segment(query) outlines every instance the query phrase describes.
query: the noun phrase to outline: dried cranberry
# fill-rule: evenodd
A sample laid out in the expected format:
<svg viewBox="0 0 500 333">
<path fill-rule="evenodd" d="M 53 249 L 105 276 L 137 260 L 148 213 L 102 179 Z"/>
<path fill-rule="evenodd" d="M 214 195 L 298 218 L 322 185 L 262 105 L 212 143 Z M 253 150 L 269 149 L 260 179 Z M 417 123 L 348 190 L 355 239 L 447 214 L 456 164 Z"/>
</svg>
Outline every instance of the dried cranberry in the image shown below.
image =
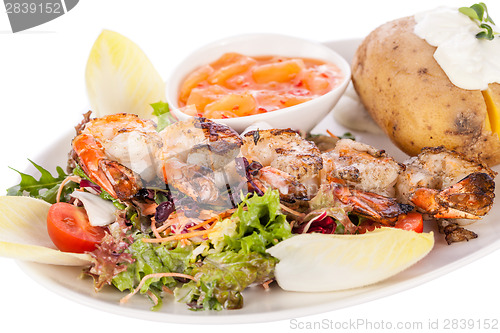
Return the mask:
<svg viewBox="0 0 500 333">
<path fill-rule="evenodd" d="M 171 201 L 166 201 L 159 204 L 156 209 L 155 216 L 155 220 L 158 222 L 163 222 L 168 219 L 171 213 L 175 212 L 175 206 L 173 202 Z"/>
</svg>

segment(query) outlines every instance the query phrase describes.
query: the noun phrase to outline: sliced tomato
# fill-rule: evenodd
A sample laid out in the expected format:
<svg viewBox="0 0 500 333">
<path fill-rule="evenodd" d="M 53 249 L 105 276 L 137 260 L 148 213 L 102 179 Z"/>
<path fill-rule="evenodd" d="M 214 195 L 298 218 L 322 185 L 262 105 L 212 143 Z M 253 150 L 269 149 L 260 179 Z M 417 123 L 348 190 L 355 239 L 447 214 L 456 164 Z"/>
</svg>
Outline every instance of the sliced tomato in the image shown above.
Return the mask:
<svg viewBox="0 0 500 333">
<path fill-rule="evenodd" d="M 55 246 L 61 251 L 66 252 L 82 253 L 88 251 L 92 251 L 105 235 L 106 228 L 91 226 L 86 212 L 84 208 L 78 207 L 71 204 L 61 202 L 52 205 L 49 210 L 47 218 L 47 227 L 49 235 Z"/>
<path fill-rule="evenodd" d="M 414 231 L 418 233 L 422 233 L 423 231 L 423 221 L 422 214 L 421 214 L 417 212 L 411 212 L 400 216 L 394 227 L 397 228 L 406 230 L 410 230 Z"/>
</svg>

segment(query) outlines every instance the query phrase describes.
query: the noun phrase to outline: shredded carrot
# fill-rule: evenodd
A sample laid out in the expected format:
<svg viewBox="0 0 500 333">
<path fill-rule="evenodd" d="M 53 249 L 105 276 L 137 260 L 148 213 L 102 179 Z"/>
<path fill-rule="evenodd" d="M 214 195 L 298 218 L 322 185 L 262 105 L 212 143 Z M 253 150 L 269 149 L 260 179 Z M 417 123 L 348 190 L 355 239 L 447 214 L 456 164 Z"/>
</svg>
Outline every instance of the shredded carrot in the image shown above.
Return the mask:
<svg viewBox="0 0 500 333">
<path fill-rule="evenodd" d="M 270 289 L 269 284 L 273 282 L 273 279 L 271 279 L 263 283 L 262 284 L 263 287 L 266 291 Z"/>
<path fill-rule="evenodd" d="M 178 213 L 174 211 L 175 212 L 171 213 L 167 220 L 165 221 L 163 225 L 158 228 L 157 229 L 158 232 L 162 232 L 166 230 L 178 221 Z"/>
<path fill-rule="evenodd" d="M 223 219 L 233 214 L 236 210 L 237 209 L 233 208 L 225 211 L 202 222 L 196 225 L 189 228 L 188 229 L 188 230 L 192 230 L 197 229 L 201 227 L 210 223 L 215 222 L 220 218 Z"/>
<path fill-rule="evenodd" d="M 189 231 L 197 229 L 210 223 L 215 222 L 217 221 L 219 217 L 218 216 L 214 216 L 214 217 L 208 219 L 200 223 L 188 228 Z"/>
<path fill-rule="evenodd" d="M 326 132 L 332 137 L 336 139 L 340 139 L 338 136 L 334 135 L 331 131 L 327 129 Z"/>
<path fill-rule="evenodd" d="M 141 289 L 144 284 L 148 279 L 152 278 L 173 277 L 180 277 L 189 279 L 196 280 L 193 276 L 185 274 L 179 273 L 152 273 L 154 274 L 149 274 L 143 277 L 140 282 L 138 286 L 130 293 L 124 297 L 120 300 L 120 303 L 124 303 L 126 302 Z"/>
<path fill-rule="evenodd" d="M 156 227 L 156 222 L 154 217 L 152 217 L 151 220 L 151 229 L 156 238 L 161 238 L 161 236 L 158 231 Z"/>
<path fill-rule="evenodd" d="M 158 305 L 158 297 L 152 292 L 148 290 L 147 293 L 147 294 L 151 299 L 153 302 L 153 303 L 155 306 Z"/>
<path fill-rule="evenodd" d="M 174 222 L 176 220 L 171 220 L 167 222 L 163 224 L 163 225 L 158 228 L 157 229 L 158 232 L 160 232 L 164 231 L 170 227 Z"/>
<path fill-rule="evenodd" d="M 305 215 L 302 213 L 300 213 L 280 203 L 280 208 L 285 211 L 286 211 L 291 214 L 299 217 L 303 217 Z"/>
<path fill-rule="evenodd" d="M 174 292 L 170 289 L 165 286 L 162 286 L 163 293 L 164 292 L 170 294 L 174 294 Z"/>
<path fill-rule="evenodd" d="M 56 202 L 60 202 L 60 197 L 62 193 L 63 188 L 67 182 L 72 181 L 76 183 L 80 183 L 81 179 L 80 177 L 76 176 L 69 176 L 64 179 L 59 187 L 56 198 Z"/>
<path fill-rule="evenodd" d="M 142 241 L 149 243 L 158 243 L 170 241 L 174 240 L 178 240 L 185 239 L 197 236 L 201 236 L 215 231 L 214 228 L 210 228 L 205 230 L 190 232 L 188 233 L 178 234 L 163 238 L 142 238 Z"/>
</svg>

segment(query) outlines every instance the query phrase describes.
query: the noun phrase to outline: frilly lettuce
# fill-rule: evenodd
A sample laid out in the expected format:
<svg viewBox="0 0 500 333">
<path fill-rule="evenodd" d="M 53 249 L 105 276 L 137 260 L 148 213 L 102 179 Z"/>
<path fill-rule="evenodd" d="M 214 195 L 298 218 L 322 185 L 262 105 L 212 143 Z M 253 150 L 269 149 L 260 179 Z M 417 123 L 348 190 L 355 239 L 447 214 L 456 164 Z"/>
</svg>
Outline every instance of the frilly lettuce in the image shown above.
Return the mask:
<svg viewBox="0 0 500 333">
<path fill-rule="evenodd" d="M 251 252 L 256 252 L 264 254 L 267 248 L 291 236 L 291 230 L 290 225 L 286 220 L 286 216 L 280 213 L 280 204 L 278 191 L 268 191 L 262 196 L 242 197 L 242 202 L 231 218 L 237 225 L 235 235 L 225 237 L 226 249 L 237 251 L 242 250 L 246 253 Z"/>
<path fill-rule="evenodd" d="M 207 255 L 204 260 L 196 264 L 190 273 L 197 279 L 175 290 L 176 300 L 186 302 L 192 309 L 234 309 L 241 308 L 243 304 L 242 291 L 250 285 L 263 283 L 274 278 L 274 270 L 277 260 L 266 253 L 266 249 L 291 236 L 291 228 L 284 215 L 280 213 L 279 193 L 275 191 L 268 191 L 262 196 L 244 197 L 237 210 L 230 219 L 236 228 L 228 228 L 228 221 L 218 222 L 222 225 L 226 224 L 223 244 L 219 241 L 217 248 L 223 248 L 221 252 Z"/>
<path fill-rule="evenodd" d="M 227 251 L 216 254 L 211 254 L 204 259 L 201 265 L 197 265 L 192 269 L 191 274 L 197 279 L 191 281 L 176 289 L 174 293 L 177 301 L 181 301 L 187 303 L 192 309 L 199 310 L 205 310 L 238 309 L 243 306 L 243 298 L 241 293 L 244 289 L 253 284 L 261 284 L 274 278 L 274 269 L 277 261 L 274 257 L 254 252 L 247 252 L 241 251 L 237 252 L 231 251 Z"/>
<path fill-rule="evenodd" d="M 179 246 L 171 248 L 164 244 L 157 244 L 147 243 L 142 241 L 142 235 L 138 234 L 134 242 L 129 246 L 128 251 L 135 260 L 133 264 L 128 265 L 127 270 L 118 274 L 113 278 L 112 283 L 121 291 L 128 289 L 132 291 L 142 278 L 146 275 L 154 273 L 185 272 L 188 266 L 193 248 L 192 246 Z M 160 279 L 149 279 L 144 285 L 141 290 L 144 294 L 151 286 L 159 290 L 164 285 L 170 288 L 175 287 L 176 281 L 171 277 L 163 277 Z"/>
<path fill-rule="evenodd" d="M 174 272 L 187 274 L 196 277 L 194 280 L 179 286 L 179 281 L 171 277 L 165 277 L 147 280 L 140 290 L 141 293 L 152 292 L 156 295 L 160 295 L 163 286 L 174 290 L 177 301 L 187 303 L 192 309 L 215 310 L 240 308 L 244 302 L 241 293 L 246 287 L 255 284 L 261 284 L 272 279 L 277 259 L 266 253 L 266 249 L 291 236 L 291 228 L 284 215 L 280 213 L 279 196 L 278 191 L 269 191 L 263 196 L 243 197 L 242 202 L 231 218 L 218 222 L 219 234 L 204 242 L 196 248 L 173 243 L 159 244 L 146 243 L 141 240 L 144 234 L 137 232 L 133 242 L 126 251 L 131 254 L 134 261 L 127 265 L 127 269 L 115 276 L 111 282 L 120 290 L 133 290 L 144 276 L 149 274 Z"/>
</svg>

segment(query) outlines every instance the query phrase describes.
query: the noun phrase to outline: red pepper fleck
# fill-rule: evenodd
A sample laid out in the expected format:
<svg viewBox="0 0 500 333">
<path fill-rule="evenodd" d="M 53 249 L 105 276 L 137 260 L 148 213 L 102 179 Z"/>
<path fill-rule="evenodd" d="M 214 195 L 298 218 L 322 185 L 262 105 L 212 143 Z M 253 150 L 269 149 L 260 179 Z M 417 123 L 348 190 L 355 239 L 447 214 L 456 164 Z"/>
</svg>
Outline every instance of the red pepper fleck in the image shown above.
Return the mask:
<svg viewBox="0 0 500 333">
<path fill-rule="evenodd" d="M 197 117 L 202 117 L 203 115 L 201 113 L 197 113 Z"/>
<path fill-rule="evenodd" d="M 295 86 L 298 87 L 304 86 L 303 85 L 303 81 L 301 80 L 299 80 Z"/>
<path fill-rule="evenodd" d="M 323 77 L 328 78 L 330 77 L 325 73 L 324 73 L 319 74 Z"/>
<path fill-rule="evenodd" d="M 268 112 L 268 110 L 262 107 L 259 107 L 258 110 L 259 112 L 264 113 Z"/>
<path fill-rule="evenodd" d="M 306 96 L 310 95 L 310 92 L 306 89 L 293 89 L 288 92 L 291 94 L 297 96 Z"/>
<path fill-rule="evenodd" d="M 282 104 L 285 104 L 287 102 L 284 100 L 280 100 L 281 105 Z"/>
<path fill-rule="evenodd" d="M 239 105 L 235 105 L 232 109 L 234 111 L 238 110 L 239 109 Z"/>
<path fill-rule="evenodd" d="M 224 114 L 221 114 L 221 118 L 224 119 L 230 118 Z"/>
</svg>

